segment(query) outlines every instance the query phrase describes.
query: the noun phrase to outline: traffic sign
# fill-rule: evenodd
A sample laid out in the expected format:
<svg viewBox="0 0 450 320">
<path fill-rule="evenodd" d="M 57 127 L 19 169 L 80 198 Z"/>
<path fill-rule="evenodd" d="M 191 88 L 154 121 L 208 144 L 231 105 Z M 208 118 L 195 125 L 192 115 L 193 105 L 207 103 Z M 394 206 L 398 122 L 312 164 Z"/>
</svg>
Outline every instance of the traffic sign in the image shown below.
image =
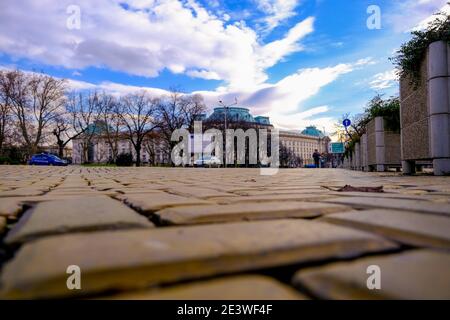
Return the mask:
<svg viewBox="0 0 450 320">
<path fill-rule="evenodd" d="M 344 143 L 338 142 L 333 142 L 329 144 L 329 153 L 334 154 L 340 154 L 344 153 Z"/>
<path fill-rule="evenodd" d="M 343 124 L 345 127 L 349 127 L 351 124 L 351 120 L 347 119 L 346 118 L 343 122 Z"/>
</svg>

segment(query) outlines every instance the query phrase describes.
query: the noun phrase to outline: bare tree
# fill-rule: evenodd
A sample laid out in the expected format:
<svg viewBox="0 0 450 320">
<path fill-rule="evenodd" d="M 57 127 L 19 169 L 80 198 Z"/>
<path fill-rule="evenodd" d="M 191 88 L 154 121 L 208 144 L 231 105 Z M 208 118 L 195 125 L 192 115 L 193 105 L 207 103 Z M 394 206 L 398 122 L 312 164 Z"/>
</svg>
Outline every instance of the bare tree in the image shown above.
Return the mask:
<svg viewBox="0 0 450 320">
<path fill-rule="evenodd" d="M 0 71 L 0 154 L 4 144 L 8 135 L 7 129 L 10 123 L 11 119 L 12 110 L 11 109 L 11 82 L 7 79 L 8 75 L 6 71 Z"/>
<path fill-rule="evenodd" d="M 35 153 L 45 134 L 48 126 L 58 115 L 60 110 L 64 107 L 65 101 L 65 80 L 58 79 L 42 74 L 26 74 L 20 71 L 8 71 L 7 75 L 4 79 L 6 82 L 5 86 L 10 87 L 10 98 L 12 111 L 17 120 L 18 126 L 29 154 Z"/>
<path fill-rule="evenodd" d="M 71 93 L 68 98 L 68 102 L 66 106 L 67 111 L 70 115 L 71 121 L 71 126 L 75 136 L 81 139 L 81 152 L 82 162 L 89 162 L 88 150 L 91 145 L 93 137 L 101 131 L 103 130 L 104 124 L 101 120 L 102 111 L 103 105 L 100 100 L 99 94 L 96 92 L 80 92 L 78 93 Z"/>
<path fill-rule="evenodd" d="M 283 167 L 290 168 L 294 168 L 303 166 L 303 159 L 302 159 L 286 146 L 282 144 L 281 143 L 279 153 L 280 161 L 280 165 Z"/>
<path fill-rule="evenodd" d="M 136 156 L 136 166 L 140 166 L 141 162 L 141 151 L 145 137 L 155 129 L 159 125 L 155 120 L 155 115 L 157 100 L 150 98 L 146 92 L 142 90 L 142 92 L 126 95 L 120 99 L 120 112 L 118 113 L 127 132 L 127 136 L 134 148 Z"/>
<path fill-rule="evenodd" d="M 157 115 L 161 132 L 162 143 L 165 147 L 166 157 L 170 158 L 171 151 L 177 142 L 171 141 L 171 137 L 174 130 L 182 128 L 192 129 L 195 119 L 201 114 L 205 112 L 206 108 L 202 95 L 185 95 L 176 90 L 174 90 L 167 96 L 162 98 L 159 102 L 157 109 Z"/>
<path fill-rule="evenodd" d="M 105 122 L 104 129 L 104 136 L 107 143 L 111 152 L 111 156 L 110 161 L 115 162 L 117 158 L 119 151 L 119 142 L 122 135 L 122 128 L 124 124 L 120 115 L 121 107 L 117 100 L 111 95 L 103 94 L 101 98 L 102 110 L 102 115 L 101 119 Z"/>
<path fill-rule="evenodd" d="M 56 143 L 58 147 L 58 155 L 60 158 L 64 157 L 64 149 L 68 143 L 82 134 L 83 131 L 77 132 L 73 129 L 71 120 L 67 113 L 62 113 L 55 119 L 52 126 L 53 128 L 52 133 L 56 140 Z"/>
</svg>

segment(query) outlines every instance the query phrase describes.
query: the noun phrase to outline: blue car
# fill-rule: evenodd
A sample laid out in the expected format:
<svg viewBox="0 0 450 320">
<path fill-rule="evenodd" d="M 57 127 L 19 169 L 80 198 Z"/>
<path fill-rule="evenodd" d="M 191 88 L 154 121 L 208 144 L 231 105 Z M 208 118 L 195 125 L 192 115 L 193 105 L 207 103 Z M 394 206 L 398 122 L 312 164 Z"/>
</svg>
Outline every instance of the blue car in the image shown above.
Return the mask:
<svg viewBox="0 0 450 320">
<path fill-rule="evenodd" d="M 68 165 L 67 161 L 63 160 L 58 157 L 54 155 L 42 153 L 42 154 L 34 154 L 29 162 L 30 165 L 38 165 L 57 166 L 66 166 Z"/>
</svg>

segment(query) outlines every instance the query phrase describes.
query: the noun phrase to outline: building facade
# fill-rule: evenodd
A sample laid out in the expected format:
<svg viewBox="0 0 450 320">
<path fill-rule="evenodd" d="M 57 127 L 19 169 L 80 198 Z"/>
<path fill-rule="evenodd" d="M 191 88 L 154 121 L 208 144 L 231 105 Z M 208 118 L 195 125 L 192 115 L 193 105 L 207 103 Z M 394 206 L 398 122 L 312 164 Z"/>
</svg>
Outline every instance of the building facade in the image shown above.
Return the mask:
<svg viewBox="0 0 450 320">
<path fill-rule="evenodd" d="M 324 135 L 324 133 L 319 130 L 314 126 L 310 126 L 302 131 L 290 131 L 280 130 L 279 133 L 280 145 L 282 145 L 295 155 L 301 159 L 304 165 L 309 164 L 313 164 L 314 161 L 312 156 L 315 150 L 322 154 L 328 154 L 328 146 L 330 142 L 330 138 Z"/>
<path fill-rule="evenodd" d="M 114 152 L 116 155 L 123 154 L 131 154 L 135 161 L 136 155 L 135 149 L 130 141 L 124 133 L 114 138 L 109 137 L 102 132 L 96 132 L 80 136 L 72 141 L 72 161 L 74 164 L 93 163 L 109 163 L 114 162 Z M 163 142 L 156 133 L 152 133 L 142 142 L 141 157 L 141 163 L 155 165 L 168 164 L 170 160 Z"/>
<path fill-rule="evenodd" d="M 284 147 L 292 155 L 301 161 L 296 161 L 296 166 L 314 163 L 312 155 L 316 149 L 322 154 L 328 154 L 328 146 L 330 139 L 314 126 L 310 126 L 302 131 L 293 131 L 279 130 L 279 141 L 280 147 Z M 270 132 L 274 128 L 268 117 L 260 116 L 253 117 L 248 108 L 236 107 L 231 107 L 227 108 L 219 107 L 214 109 L 212 113 L 209 117 L 205 114 L 199 115 L 196 120 L 202 122 L 203 131 L 212 128 L 223 130 L 225 125 L 225 114 L 226 112 L 227 126 L 228 129 L 266 129 Z M 112 162 L 114 158 L 110 140 L 101 130 L 102 125 L 98 125 L 94 128 L 87 130 L 85 135 L 73 140 L 72 156 L 74 164 L 91 163 L 105 163 Z M 158 135 L 153 133 L 143 144 L 141 151 L 141 163 L 154 165 L 165 164 L 170 164 L 170 156 L 171 150 L 163 143 L 162 139 L 158 139 Z M 117 154 L 131 154 L 135 160 L 135 151 L 131 142 L 124 134 L 120 137 L 116 137 L 114 146 Z M 198 151 L 193 146 L 194 135 L 191 134 L 190 139 L 191 159 L 196 160 Z M 203 148 L 210 142 L 203 142 L 200 147 Z"/>
</svg>

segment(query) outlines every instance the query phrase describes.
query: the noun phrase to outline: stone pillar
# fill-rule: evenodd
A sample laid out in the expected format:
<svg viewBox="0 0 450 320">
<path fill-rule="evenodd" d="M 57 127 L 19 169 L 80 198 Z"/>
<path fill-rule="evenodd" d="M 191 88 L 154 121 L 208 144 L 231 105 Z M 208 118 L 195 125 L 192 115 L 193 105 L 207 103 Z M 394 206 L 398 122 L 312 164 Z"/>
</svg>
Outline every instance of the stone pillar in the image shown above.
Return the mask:
<svg viewBox="0 0 450 320">
<path fill-rule="evenodd" d="M 429 98 L 430 132 L 430 145 L 431 157 L 433 161 L 434 175 L 443 175 L 450 172 L 450 78 L 450 49 L 446 42 L 441 41 L 430 44 L 429 49 L 428 78 L 429 93 L 428 100 Z"/>
<path fill-rule="evenodd" d="M 400 127 L 401 133 L 400 137 L 401 141 L 401 155 L 402 173 L 405 175 L 410 175 L 415 173 L 415 164 L 410 161 L 404 160 L 404 142 L 405 136 L 403 133 L 403 128 L 402 113 L 400 110 L 400 121 L 401 129 Z M 403 101 L 404 97 L 401 96 L 402 90 L 400 90 L 400 100 Z"/>
<path fill-rule="evenodd" d="M 368 171 L 368 158 L 367 139 L 367 134 L 363 134 L 361 138 L 361 167 L 362 171 Z"/>
<path fill-rule="evenodd" d="M 355 157 L 355 170 L 361 170 L 361 158 L 360 147 L 360 143 L 355 143 L 355 153 L 354 151 Z"/>
<path fill-rule="evenodd" d="M 408 161 L 402 160 L 402 173 L 406 175 L 414 174 L 416 172 L 415 169 L 415 162 L 413 161 Z"/>
<path fill-rule="evenodd" d="M 354 170 L 355 170 L 355 166 L 356 162 L 355 152 L 353 151 L 351 155 L 351 169 Z"/>
<path fill-rule="evenodd" d="M 375 131 L 376 153 L 376 171 L 381 172 L 385 171 L 385 158 L 384 125 L 384 121 L 383 117 L 376 117 L 375 120 Z"/>
</svg>

